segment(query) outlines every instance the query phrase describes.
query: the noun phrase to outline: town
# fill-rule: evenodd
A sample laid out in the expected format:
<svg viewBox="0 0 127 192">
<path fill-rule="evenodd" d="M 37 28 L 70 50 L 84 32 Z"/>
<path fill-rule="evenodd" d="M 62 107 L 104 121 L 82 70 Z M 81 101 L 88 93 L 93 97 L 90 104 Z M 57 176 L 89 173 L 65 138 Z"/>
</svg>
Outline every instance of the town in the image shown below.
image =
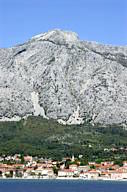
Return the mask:
<svg viewBox="0 0 127 192">
<path fill-rule="evenodd" d="M 64 179 L 70 179 L 99 180 L 127 180 L 127 161 L 124 161 L 120 164 L 115 164 L 115 162 L 111 161 L 102 162 L 98 163 L 94 162 L 88 162 L 87 164 L 83 165 L 83 164 L 80 160 L 81 157 L 82 159 L 82 155 L 81 154 L 77 160 L 73 155 L 71 158 L 67 157 L 62 159 L 62 161 L 56 161 L 51 159 L 47 159 L 40 157 L 34 157 L 27 155 L 26 156 L 19 154 L 14 154 L 16 155 L 8 156 L 0 156 L 0 178 L 3 179 L 7 179 L 5 178 L 12 179 Z"/>
</svg>

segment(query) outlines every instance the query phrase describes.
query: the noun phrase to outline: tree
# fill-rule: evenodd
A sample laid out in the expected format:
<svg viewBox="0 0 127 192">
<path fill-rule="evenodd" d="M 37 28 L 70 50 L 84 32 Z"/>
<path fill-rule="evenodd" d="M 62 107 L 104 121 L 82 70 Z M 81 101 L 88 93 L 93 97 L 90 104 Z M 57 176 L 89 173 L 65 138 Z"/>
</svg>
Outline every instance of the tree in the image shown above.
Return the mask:
<svg viewBox="0 0 127 192">
<path fill-rule="evenodd" d="M 21 164 L 24 164 L 25 160 L 24 161 L 24 156 L 25 155 L 21 154 Z"/>
<path fill-rule="evenodd" d="M 58 175 L 58 171 L 59 169 L 55 166 L 53 166 L 53 171 L 55 175 Z"/>
<path fill-rule="evenodd" d="M 92 166 L 91 164 L 90 169 L 95 169 L 96 168 L 93 164 Z"/>
<path fill-rule="evenodd" d="M 2 171 L 0 171 L 0 177 L 2 177 Z"/>
<path fill-rule="evenodd" d="M 68 169 L 69 169 L 69 165 L 71 164 L 71 160 L 69 159 L 68 158 L 65 162 L 65 168 Z"/>
<path fill-rule="evenodd" d="M 119 160 L 115 160 L 114 163 L 115 164 L 121 166 L 123 166 L 123 162 L 120 158 Z"/>
<path fill-rule="evenodd" d="M 13 175 L 13 170 L 10 170 L 10 176 L 12 179 Z"/>
</svg>

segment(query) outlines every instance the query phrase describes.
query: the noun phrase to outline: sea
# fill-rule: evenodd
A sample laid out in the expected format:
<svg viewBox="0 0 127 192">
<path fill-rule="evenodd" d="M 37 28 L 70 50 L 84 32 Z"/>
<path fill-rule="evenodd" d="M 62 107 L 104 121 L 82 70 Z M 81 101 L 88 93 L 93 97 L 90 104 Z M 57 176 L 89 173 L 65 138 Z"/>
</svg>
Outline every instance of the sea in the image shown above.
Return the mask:
<svg viewBox="0 0 127 192">
<path fill-rule="evenodd" d="M 6 180 L 2 179 L 4 180 L 0 180 L 0 192 L 127 192 L 127 182 L 125 181 L 119 181 L 121 182 L 115 181 L 95 181 L 77 180 Z"/>
</svg>

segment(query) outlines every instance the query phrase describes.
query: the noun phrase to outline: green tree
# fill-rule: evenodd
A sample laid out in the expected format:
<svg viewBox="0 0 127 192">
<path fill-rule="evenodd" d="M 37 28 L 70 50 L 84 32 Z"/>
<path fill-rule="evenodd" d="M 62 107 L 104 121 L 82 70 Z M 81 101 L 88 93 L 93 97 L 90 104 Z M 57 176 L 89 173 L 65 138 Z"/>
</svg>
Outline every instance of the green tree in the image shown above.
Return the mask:
<svg viewBox="0 0 127 192">
<path fill-rule="evenodd" d="M 53 171 L 55 175 L 58 175 L 58 171 L 59 169 L 55 166 L 53 166 Z"/>
<path fill-rule="evenodd" d="M 21 157 L 21 164 L 24 164 L 25 163 L 24 156 L 22 153 L 20 159 Z"/>
</svg>

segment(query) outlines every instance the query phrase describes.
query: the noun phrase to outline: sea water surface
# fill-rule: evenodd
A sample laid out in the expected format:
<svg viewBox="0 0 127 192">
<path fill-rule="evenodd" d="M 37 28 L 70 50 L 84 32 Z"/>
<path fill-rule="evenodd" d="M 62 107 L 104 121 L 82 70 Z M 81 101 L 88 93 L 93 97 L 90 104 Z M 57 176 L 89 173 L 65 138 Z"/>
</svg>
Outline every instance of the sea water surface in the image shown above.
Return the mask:
<svg viewBox="0 0 127 192">
<path fill-rule="evenodd" d="M 125 181 L 122 182 L 121 180 L 120 182 L 114 181 L 94 181 L 76 180 L 0 180 L 0 192 L 127 192 L 127 182 Z"/>
</svg>

